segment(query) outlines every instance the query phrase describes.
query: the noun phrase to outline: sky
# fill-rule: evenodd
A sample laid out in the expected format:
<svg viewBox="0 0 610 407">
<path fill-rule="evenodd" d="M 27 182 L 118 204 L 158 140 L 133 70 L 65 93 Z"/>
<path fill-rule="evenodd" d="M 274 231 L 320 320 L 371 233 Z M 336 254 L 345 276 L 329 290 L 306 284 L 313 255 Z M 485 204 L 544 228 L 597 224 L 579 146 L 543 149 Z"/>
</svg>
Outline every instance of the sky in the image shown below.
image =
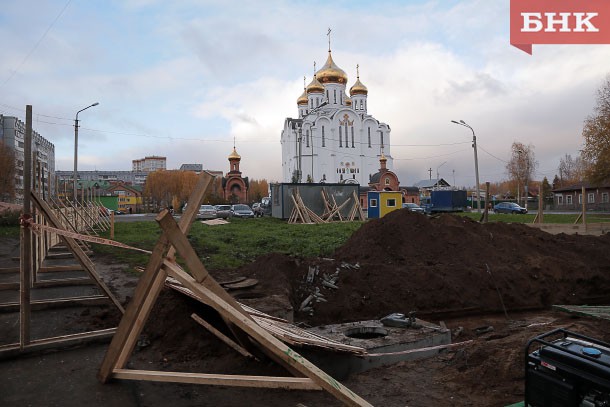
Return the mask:
<svg viewBox="0 0 610 407">
<path fill-rule="evenodd" d="M 575 158 L 582 147 L 582 125 L 594 109 L 596 92 L 610 72 L 610 45 L 534 45 L 532 56 L 510 45 L 509 0 L 466 0 L 294 1 L 116 0 L 3 0 L 0 10 L 0 113 L 25 120 L 25 105 L 33 105 L 33 128 L 55 145 L 56 170 L 72 171 L 74 152 L 74 121 L 76 112 L 98 101 L 99 105 L 79 113 L 78 170 L 131 170 L 132 160 L 152 155 L 167 156 L 167 169 L 178 169 L 182 163 L 201 163 L 205 169 L 228 171 L 233 142 L 242 158 L 240 168 L 245 177 L 281 181 L 281 133 L 286 117 L 298 117 L 296 101 L 302 92 L 304 74 L 310 83 L 314 60 L 320 68 L 327 58 L 329 26 L 334 62 L 348 74 L 348 89 L 356 80 L 356 65 L 360 65 L 360 79 L 368 88 L 368 112 L 391 127 L 391 154 L 394 160 L 393 169 L 404 186 L 438 176 L 457 186 L 475 186 L 474 156 L 471 130 L 450 122 L 463 120 L 473 128 L 477 137 L 480 183 L 508 180 L 506 168 L 513 141 L 531 145 L 539 164 L 534 177 L 554 179 L 560 159 L 568 154 Z"/>
</svg>

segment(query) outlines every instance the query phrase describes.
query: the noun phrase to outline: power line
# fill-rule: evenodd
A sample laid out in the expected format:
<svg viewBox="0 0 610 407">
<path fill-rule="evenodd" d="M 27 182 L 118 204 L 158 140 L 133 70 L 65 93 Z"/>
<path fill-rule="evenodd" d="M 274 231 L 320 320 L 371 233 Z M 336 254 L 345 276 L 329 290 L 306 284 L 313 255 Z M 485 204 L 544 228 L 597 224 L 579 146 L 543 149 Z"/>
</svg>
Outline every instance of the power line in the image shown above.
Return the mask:
<svg viewBox="0 0 610 407">
<path fill-rule="evenodd" d="M 1 88 L 14 77 L 14 76 L 21 68 L 38 47 L 45 37 L 61 16 L 71 2 L 71 0 L 68 0 L 63 8 L 46 30 L 33 47 L 29 52 L 24 58 L 16 69 L 12 71 L 8 78 L 0 85 L 0 89 Z"/>
</svg>

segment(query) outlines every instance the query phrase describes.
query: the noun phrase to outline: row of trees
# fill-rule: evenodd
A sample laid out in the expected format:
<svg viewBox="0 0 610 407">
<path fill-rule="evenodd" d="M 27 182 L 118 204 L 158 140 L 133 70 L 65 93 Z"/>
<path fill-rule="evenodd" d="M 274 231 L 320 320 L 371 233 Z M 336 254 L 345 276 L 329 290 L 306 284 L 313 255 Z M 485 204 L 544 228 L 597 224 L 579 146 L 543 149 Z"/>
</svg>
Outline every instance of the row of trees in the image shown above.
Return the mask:
<svg viewBox="0 0 610 407">
<path fill-rule="evenodd" d="M 15 195 L 15 171 L 16 171 L 14 150 L 6 146 L 4 142 L 0 139 L 0 201 L 11 202 Z"/>
<path fill-rule="evenodd" d="M 194 189 L 197 182 L 198 176 L 195 172 L 190 171 L 170 170 L 156 171 L 149 174 L 143 191 L 143 196 L 146 202 L 154 208 L 158 208 L 169 207 L 178 208 L 187 202 Z M 204 197 L 203 203 L 215 205 L 231 203 L 231 199 L 225 199 L 222 192 L 221 179 L 216 178 L 213 182 L 211 189 Z M 268 196 L 269 185 L 267 180 L 262 179 L 249 181 L 249 197 L 252 202 L 260 202 L 263 197 Z"/>
<path fill-rule="evenodd" d="M 551 185 L 546 177 L 542 180 L 542 193 L 545 198 L 550 196 L 553 189 L 571 185 L 586 180 L 594 184 L 610 181 L 610 74 L 597 93 L 597 102 L 593 113 L 585 119 L 582 135 L 584 143 L 581 155 L 574 157 L 568 154 L 561 158 L 558 167 L 558 172 Z M 520 142 L 513 142 L 511 149 L 511 157 L 505 168 L 510 180 L 491 185 L 493 193 L 503 195 L 514 193 L 518 200 L 527 193 L 527 189 L 533 179 L 538 163 L 535 158 L 534 147 Z"/>
</svg>

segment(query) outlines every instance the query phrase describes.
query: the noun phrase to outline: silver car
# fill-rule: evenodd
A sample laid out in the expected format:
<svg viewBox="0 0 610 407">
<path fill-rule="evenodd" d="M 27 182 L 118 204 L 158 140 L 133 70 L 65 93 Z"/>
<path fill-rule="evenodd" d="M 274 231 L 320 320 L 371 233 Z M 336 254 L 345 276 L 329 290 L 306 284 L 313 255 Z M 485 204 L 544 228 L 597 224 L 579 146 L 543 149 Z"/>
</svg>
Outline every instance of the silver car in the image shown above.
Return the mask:
<svg viewBox="0 0 610 407">
<path fill-rule="evenodd" d="M 217 212 L 215 207 L 211 205 L 201 205 L 198 212 L 197 218 L 202 219 L 215 219 L 217 216 Z"/>
</svg>

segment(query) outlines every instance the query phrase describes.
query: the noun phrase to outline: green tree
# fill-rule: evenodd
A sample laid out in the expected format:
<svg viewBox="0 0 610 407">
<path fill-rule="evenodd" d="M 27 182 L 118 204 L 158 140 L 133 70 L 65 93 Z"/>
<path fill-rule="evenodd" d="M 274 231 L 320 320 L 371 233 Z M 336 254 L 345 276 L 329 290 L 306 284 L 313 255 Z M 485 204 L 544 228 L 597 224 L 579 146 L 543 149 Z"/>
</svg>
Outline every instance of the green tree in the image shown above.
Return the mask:
<svg viewBox="0 0 610 407">
<path fill-rule="evenodd" d="M 541 191 L 543 199 L 548 199 L 546 198 L 552 197 L 552 188 L 546 176 L 543 178 Z"/>
<path fill-rule="evenodd" d="M 591 164 L 587 171 L 587 176 L 590 181 L 594 183 L 600 183 L 610 179 L 610 74 L 597 92 L 597 103 L 592 114 L 586 118 L 583 129 L 584 147 L 582 151 L 582 157 Z"/>
</svg>

